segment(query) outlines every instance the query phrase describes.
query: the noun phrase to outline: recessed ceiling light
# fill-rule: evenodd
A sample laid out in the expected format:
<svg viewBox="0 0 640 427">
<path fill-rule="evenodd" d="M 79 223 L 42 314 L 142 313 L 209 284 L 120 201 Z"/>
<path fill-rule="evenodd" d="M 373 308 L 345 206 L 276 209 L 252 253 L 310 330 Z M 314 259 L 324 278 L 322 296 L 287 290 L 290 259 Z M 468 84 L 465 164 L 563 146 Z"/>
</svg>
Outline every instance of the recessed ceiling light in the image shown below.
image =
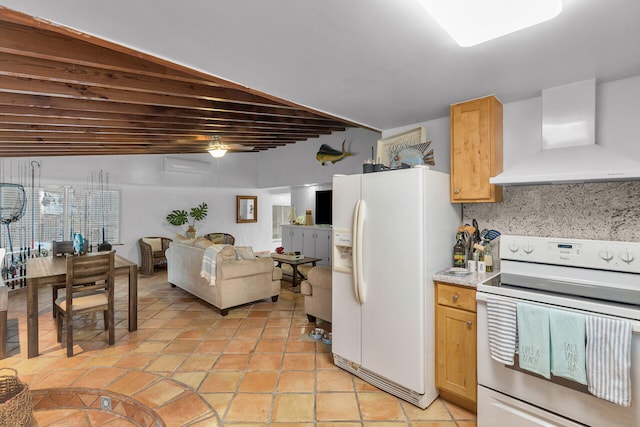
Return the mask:
<svg viewBox="0 0 640 427">
<path fill-rule="evenodd" d="M 424 6 L 433 17 L 451 36 L 460 46 L 465 47 L 473 46 L 484 42 L 552 19 L 562 11 L 562 0 L 466 0 L 421 0 Z"/>
</svg>

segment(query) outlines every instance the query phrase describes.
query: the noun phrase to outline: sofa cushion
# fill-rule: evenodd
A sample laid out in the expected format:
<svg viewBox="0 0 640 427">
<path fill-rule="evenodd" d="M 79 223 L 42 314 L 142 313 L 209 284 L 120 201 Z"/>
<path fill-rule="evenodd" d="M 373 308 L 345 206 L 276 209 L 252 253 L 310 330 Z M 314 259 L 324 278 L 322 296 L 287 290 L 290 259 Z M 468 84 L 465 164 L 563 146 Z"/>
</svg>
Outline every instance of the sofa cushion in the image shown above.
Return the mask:
<svg viewBox="0 0 640 427">
<path fill-rule="evenodd" d="M 193 246 L 195 242 L 195 239 L 191 239 L 186 237 L 186 236 L 180 234 L 176 234 L 174 241 L 182 245 L 189 246 Z"/>
<path fill-rule="evenodd" d="M 221 249 L 217 256 L 217 261 L 218 263 L 222 262 L 233 261 L 237 260 L 237 255 L 235 250 L 233 246 L 229 245 L 228 245 Z"/>
<path fill-rule="evenodd" d="M 198 248 L 205 249 L 212 245 L 214 243 L 209 240 L 203 237 L 199 237 L 195 239 L 193 246 Z"/>
<path fill-rule="evenodd" d="M 162 251 L 162 242 L 161 238 L 142 238 L 143 242 L 150 245 L 151 247 L 152 252 L 155 252 Z"/>
<path fill-rule="evenodd" d="M 237 258 L 240 259 L 249 260 L 257 258 L 254 254 L 251 246 L 235 246 L 235 249 L 237 254 Z"/>
</svg>

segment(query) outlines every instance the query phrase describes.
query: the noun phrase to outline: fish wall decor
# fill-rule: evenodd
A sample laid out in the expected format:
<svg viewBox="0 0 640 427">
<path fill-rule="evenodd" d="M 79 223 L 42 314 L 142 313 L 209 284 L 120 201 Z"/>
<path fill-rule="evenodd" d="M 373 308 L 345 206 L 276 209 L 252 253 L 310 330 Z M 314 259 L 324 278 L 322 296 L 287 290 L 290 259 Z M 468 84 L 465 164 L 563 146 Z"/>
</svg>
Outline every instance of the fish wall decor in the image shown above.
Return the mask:
<svg viewBox="0 0 640 427">
<path fill-rule="evenodd" d="M 399 168 L 403 163 L 410 166 L 421 165 L 435 165 L 434 154 L 434 149 L 427 150 L 431 143 L 431 140 L 423 143 L 413 145 L 403 144 L 397 144 L 388 148 L 389 167 L 392 169 Z"/>
<path fill-rule="evenodd" d="M 334 164 L 339 161 L 346 157 L 355 154 L 350 152 L 345 151 L 345 141 L 343 141 L 342 146 L 342 151 L 335 150 L 327 144 L 322 144 L 319 150 L 316 155 L 316 159 L 324 166 L 326 162 L 330 162 Z"/>
</svg>

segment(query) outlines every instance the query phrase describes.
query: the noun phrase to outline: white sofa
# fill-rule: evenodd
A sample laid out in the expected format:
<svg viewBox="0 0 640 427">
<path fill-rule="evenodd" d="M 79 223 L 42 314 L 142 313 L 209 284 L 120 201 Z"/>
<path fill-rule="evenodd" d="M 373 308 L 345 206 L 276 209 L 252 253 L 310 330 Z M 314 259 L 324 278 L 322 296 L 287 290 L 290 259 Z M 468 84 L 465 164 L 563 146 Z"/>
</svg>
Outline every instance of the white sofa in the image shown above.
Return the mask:
<svg viewBox="0 0 640 427">
<path fill-rule="evenodd" d="M 227 315 L 229 308 L 271 297 L 273 302 L 277 301 L 280 293 L 281 270 L 275 266 L 272 258 L 239 259 L 234 246 L 225 245 L 216 256 L 215 285 L 211 285 L 205 278 L 201 277 L 202 262 L 206 247 L 213 243 L 201 238 L 194 240 L 174 240 L 166 251 L 168 280 L 172 286 L 177 286 L 206 301 L 217 308 L 223 316 Z"/>
</svg>

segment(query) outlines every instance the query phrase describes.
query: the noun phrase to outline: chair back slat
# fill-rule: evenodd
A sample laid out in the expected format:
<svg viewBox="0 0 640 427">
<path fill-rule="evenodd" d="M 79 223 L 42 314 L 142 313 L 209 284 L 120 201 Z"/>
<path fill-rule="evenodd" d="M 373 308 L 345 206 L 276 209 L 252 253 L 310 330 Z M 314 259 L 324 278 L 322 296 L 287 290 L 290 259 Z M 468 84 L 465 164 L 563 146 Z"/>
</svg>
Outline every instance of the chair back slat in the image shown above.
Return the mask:
<svg viewBox="0 0 640 427">
<path fill-rule="evenodd" d="M 66 255 L 66 293 L 65 297 L 57 299 L 54 305 L 56 312 L 56 322 L 57 340 L 61 343 L 63 324 L 64 319 L 66 323 L 66 335 L 67 357 L 73 356 L 73 315 L 99 311 L 103 312 L 105 329 L 109 336 L 108 341 L 110 346 L 115 343 L 114 293 L 114 281 L 115 251 L 108 251 L 76 256 Z"/>
<path fill-rule="evenodd" d="M 93 292 L 101 289 L 113 292 L 114 251 L 77 256 L 67 256 L 67 282 L 66 284 L 68 299 L 71 300 L 74 294 L 78 296 L 84 293 Z M 68 304 L 72 304 L 69 300 Z"/>
</svg>

